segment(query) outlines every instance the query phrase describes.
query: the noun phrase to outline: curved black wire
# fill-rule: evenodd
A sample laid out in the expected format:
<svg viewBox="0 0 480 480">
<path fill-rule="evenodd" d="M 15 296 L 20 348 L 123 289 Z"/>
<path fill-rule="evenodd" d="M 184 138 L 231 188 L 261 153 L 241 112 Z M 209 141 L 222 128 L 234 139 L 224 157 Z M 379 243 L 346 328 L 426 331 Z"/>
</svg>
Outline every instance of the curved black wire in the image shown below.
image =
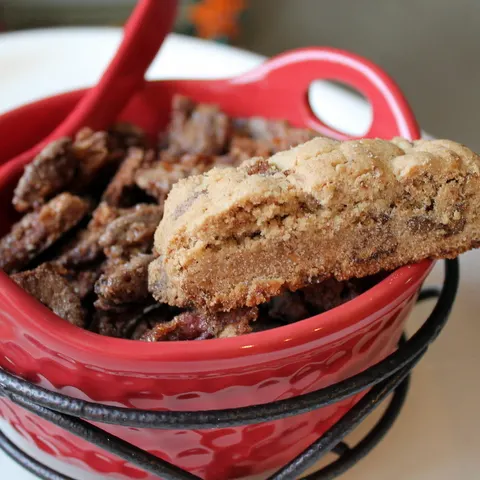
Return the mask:
<svg viewBox="0 0 480 480">
<path fill-rule="evenodd" d="M 352 448 L 340 440 L 332 450 L 341 456 L 331 464 L 316 472 L 303 478 L 303 480 L 330 480 L 343 473 L 374 448 L 387 432 L 398 416 L 405 400 L 409 382 L 407 377 L 396 389 L 388 406 L 381 418 L 365 438 Z M 0 432 L 0 449 L 4 450 L 10 457 L 29 471 L 44 480 L 75 480 L 72 478 L 61 474 L 42 464 L 22 451 Z M 57 416 L 68 417 L 51 411 L 45 417 L 38 408 L 28 409 L 41 416 L 64 428 L 69 424 L 68 430 L 77 435 L 87 440 L 95 443 L 95 439 L 91 434 L 83 432 L 83 429 L 95 431 L 95 427 L 87 423 L 71 417 L 66 419 L 66 423 L 57 421 Z M 165 468 L 165 461 L 147 454 L 149 456 L 147 465 L 142 463 L 142 458 L 134 457 L 132 463 L 143 469 L 155 474 L 158 473 L 158 469 L 152 471 L 151 466 L 159 463 L 162 467 L 162 478 L 166 480 L 199 479 L 185 472 L 178 472 Z M 354 409 L 358 412 L 352 416 L 359 420 L 359 416 L 366 417 L 378 404 L 384 397 L 383 392 L 390 387 L 386 385 L 382 388 L 374 387 Z M 107 446 L 116 445 L 118 439 L 103 432 L 101 433 L 105 436 L 102 440 L 102 447 L 107 441 Z M 330 443 L 323 442 L 320 449 L 314 444 L 310 449 L 314 448 L 319 456 L 325 454 L 324 450 L 330 447 Z M 345 416 L 340 421 L 346 427 L 346 431 L 351 429 L 350 419 Z M 343 435 L 344 426 L 339 425 L 333 435 Z M 401 374 L 397 374 L 395 380 L 389 379 L 390 384 L 399 379 Z M 120 452 L 108 448 L 110 452 L 119 456 Z M 300 456 L 310 459 L 311 455 L 304 453 Z M 274 479 L 287 478 L 293 478 L 282 476 Z M 298 471 L 301 466 L 301 461 L 297 466 Z M 74 428 L 70 428 L 73 424 Z"/>
<path fill-rule="evenodd" d="M 72 478 L 59 473 L 44 465 L 25 453 L 11 441 L 0 431 L 0 449 L 4 451 L 9 457 L 31 473 L 42 479 L 49 480 L 74 480 Z"/>
<path fill-rule="evenodd" d="M 29 399 L 14 394 L 10 398 L 16 404 L 36 415 L 81 438 L 119 457 L 128 462 L 165 480 L 201 480 L 200 478 L 187 472 L 180 468 L 140 448 L 81 419 L 57 412 L 34 403 Z"/>
<path fill-rule="evenodd" d="M 342 452 L 337 459 L 316 472 L 301 478 L 300 480 L 332 480 L 345 472 L 357 463 L 369 453 L 380 442 L 390 429 L 398 417 L 404 405 L 410 385 L 411 370 L 404 379 L 395 388 L 392 396 L 386 409 L 381 417 L 365 437 L 354 446 L 350 447 L 343 441 L 338 444 L 332 449 L 332 453 L 337 453 L 337 448 L 339 445 Z M 399 343 L 400 347 L 407 342 L 404 334 Z M 434 296 L 430 296 L 422 299 L 419 296 L 418 303 L 428 298 L 434 298 Z M 379 401 L 375 404 L 371 404 L 373 410 L 378 407 Z M 395 379 L 399 381 L 402 375 L 398 373 Z M 341 444 L 343 444 L 347 447 L 345 450 Z M 438 290 L 436 296 L 440 295 Z"/>
<path fill-rule="evenodd" d="M 417 302 L 421 302 L 425 300 L 431 299 L 439 297 L 441 290 L 437 287 L 424 287 L 420 292 L 418 297 Z"/>
<path fill-rule="evenodd" d="M 408 340 L 403 348 L 399 349 L 379 363 L 356 375 L 331 386 L 299 396 L 266 404 L 232 409 L 201 411 L 153 411 L 109 406 L 72 398 L 61 394 L 52 392 L 0 370 L 0 393 L 12 399 L 14 395 L 29 399 L 36 404 L 70 416 L 82 418 L 88 421 L 142 428 L 171 429 L 179 428 L 186 429 L 205 429 L 237 426 L 275 420 L 312 411 L 349 397 L 381 382 L 404 368 L 412 361 L 422 356 L 426 351 L 430 343 L 434 341 L 446 323 L 455 299 L 459 281 L 459 264 L 456 260 L 445 260 L 445 280 L 435 307 L 421 328 Z M 424 298 L 431 298 L 432 293 Z"/>
<path fill-rule="evenodd" d="M 402 370 L 382 383 L 377 385 L 353 407 L 336 423 L 315 442 L 303 452 L 280 470 L 266 480 L 290 480 L 297 477 L 303 472 L 314 465 L 324 456 L 331 451 L 338 442 L 352 431 L 376 408 L 380 405 L 385 398 L 408 377 L 412 365 Z M 361 453 L 365 455 L 379 442 L 381 438 L 374 438 L 367 446 L 370 446 L 369 451 L 361 452 L 366 449 L 365 443 L 358 450 L 354 448 L 350 450 L 350 458 L 360 457 Z M 314 478 L 318 480 L 323 480 L 325 472 L 319 471 L 311 476 L 307 476 L 303 480 Z M 388 419 L 390 424 L 382 427 L 384 434 L 394 421 L 396 417 Z M 406 383 L 404 397 L 408 387 L 408 383 Z M 399 413 L 400 409 L 399 407 L 396 412 Z M 390 416 L 390 412 L 386 415 Z M 373 440 L 377 440 L 374 444 Z M 343 464 L 343 457 L 341 457 Z"/>
<path fill-rule="evenodd" d="M 337 459 L 323 468 L 299 480 L 331 480 L 341 475 L 365 457 L 384 437 L 393 425 L 401 411 L 406 399 L 410 383 L 410 378 L 408 375 L 405 380 L 397 387 L 385 412 L 368 434 L 353 447 L 347 450 Z"/>
</svg>

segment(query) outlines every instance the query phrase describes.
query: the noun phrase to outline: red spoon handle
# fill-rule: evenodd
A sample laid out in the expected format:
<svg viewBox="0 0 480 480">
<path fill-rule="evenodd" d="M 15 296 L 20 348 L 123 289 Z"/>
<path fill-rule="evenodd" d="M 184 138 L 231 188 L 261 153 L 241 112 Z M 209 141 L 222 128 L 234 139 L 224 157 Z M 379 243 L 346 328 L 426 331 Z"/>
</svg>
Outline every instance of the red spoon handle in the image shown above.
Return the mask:
<svg viewBox="0 0 480 480">
<path fill-rule="evenodd" d="M 123 40 L 113 59 L 97 85 L 88 91 L 62 123 L 46 138 L 30 149 L 10 161 L 15 165 L 28 163 L 44 146 L 52 140 L 64 136 L 72 136 L 80 127 L 88 126 L 94 129 L 103 129 L 109 126 L 114 121 L 133 95 L 142 85 L 147 69 L 155 57 L 166 36 L 169 32 L 174 22 L 177 0 L 140 0 L 125 26 Z"/>
<path fill-rule="evenodd" d="M 308 89 L 313 81 L 321 79 L 340 81 L 361 92 L 371 102 L 373 113 L 373 121 L 365 137 L 391 138 L 398 135 L 410 139 L 420 138 L 420 131 L 412 111 L 399 88 L 392 78 L 379 67 L 371 62 L 355 54 L 331 48 L 317 48 L 313 47 L 291 51 L 273 58 L 257 69 L 233 80 L 233 83 L 249 85 L 256 84 L 277 93 L 276 97 L 283 110 L 294 112 L 300 124 L 306 125 L 327 136 L 345 140 L 351 137 L 330 127 L 317 118 L 310 108 L 308 101 Z"/>
<path fill-rule="evenodd" d="M 89 90 L 65 121 L 53 132 L 52 137 L 57 137 L 74 133 L 78 128 L 87 125 L 94 129 L 101 129 L 113 122 L 135 92 L 140 87 L 144 80 L 145 73 L 155 57 L 166 36 L 169 32 L 173 24 L 177 0 L 140 0 L 125 26 L 123 40 L 113 59 L 97 85 Z"/>
</svg>

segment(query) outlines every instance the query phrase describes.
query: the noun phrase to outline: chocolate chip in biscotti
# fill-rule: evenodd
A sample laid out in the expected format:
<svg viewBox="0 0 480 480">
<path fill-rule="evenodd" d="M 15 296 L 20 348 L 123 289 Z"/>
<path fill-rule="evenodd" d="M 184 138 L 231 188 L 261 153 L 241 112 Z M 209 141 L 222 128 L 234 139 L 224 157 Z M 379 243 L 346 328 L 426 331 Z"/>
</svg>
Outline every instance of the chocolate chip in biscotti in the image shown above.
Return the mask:
<svg viewBox="0 0 480 480">
<path fill-rule="evenodd" d="M 33 270 L 13 274 L 11 277 L 17 284 L 42 303 L 53 311 L 57 315 L 72 324 L 80 327 L 84 327 L 85 323 L 84 313 L 79 296 L 75 292 L 69 282 L 57 272 L 55 268 L 47 264 L 43 264 Z"/>
<path fill-rule="evenodd" d="M 19 271 L 28 265 L 30 261 L 44 251 L 82 220 L 90 208 L 89 202 L 68 193 L 62 193 L 48 202 L 37 211 L 26 214 L 20 221 L 13 225 L 9 233 L 0 240 L 0 267 L 8 273 Z"/>
<path fill-rule="evenodd" d="M 269 163 L 267 159 L 260 157 L 256 157 L 248 160 L 242 163 L 240 167 L 241 168 L 246 171 L 248 175 L 273 175 L 279 171 L 275 166 Z"/>
</svg>

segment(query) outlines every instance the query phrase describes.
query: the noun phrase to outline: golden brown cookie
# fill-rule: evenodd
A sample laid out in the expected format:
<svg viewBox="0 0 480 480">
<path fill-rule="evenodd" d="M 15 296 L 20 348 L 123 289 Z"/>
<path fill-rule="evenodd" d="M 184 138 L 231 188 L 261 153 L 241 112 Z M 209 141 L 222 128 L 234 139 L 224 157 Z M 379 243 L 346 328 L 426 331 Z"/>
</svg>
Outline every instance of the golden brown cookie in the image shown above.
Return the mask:
<svg viewBox="0 0 480 480">
<path fill-rule="evenodd" d="M 257 305 L 286 289 L 294 290 L 329 277 L 341 280 L 373 274 L 381 270 L 389 270 L 427 258 L 451 258 L 480 244 L 480 158 L 461 144 L 445 140 L 421 140 L 411 143 L 403 139 L 386 140 L 370 139 L 342 142 L 324 138 L 316 138 L 295 148 L 277 154 L 266 160 L 253 158 L 237 168 L 214 169 L 204 175 L 188 178 L 175 185 L 166 201 L 164 217 L 156 232 L 155 248 L 160 257 L 149 266 L 149 287 L 156 299 L 173 305 L 228 310 L 236 307 Z"/>
</svg>

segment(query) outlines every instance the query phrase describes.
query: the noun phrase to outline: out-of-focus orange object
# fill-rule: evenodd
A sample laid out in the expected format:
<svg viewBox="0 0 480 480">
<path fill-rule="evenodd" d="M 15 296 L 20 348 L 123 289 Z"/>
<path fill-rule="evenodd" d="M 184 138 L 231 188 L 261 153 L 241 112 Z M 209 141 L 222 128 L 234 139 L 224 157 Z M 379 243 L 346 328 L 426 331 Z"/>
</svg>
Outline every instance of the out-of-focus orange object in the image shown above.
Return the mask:
<svg viewBox="0 0 480 480">
<path fill-rule="evenodd" d="M 227 38 L 232 38 L 238 35 L 238 18 L 240 14 L 245 8 L 246 4 L 246 0 L 202 0 L 202 1 L 190 7 L 189 12 L 190 20 L 194 25 L 198 36 L 209 39 L 226 37 Z"/>
</svg>

